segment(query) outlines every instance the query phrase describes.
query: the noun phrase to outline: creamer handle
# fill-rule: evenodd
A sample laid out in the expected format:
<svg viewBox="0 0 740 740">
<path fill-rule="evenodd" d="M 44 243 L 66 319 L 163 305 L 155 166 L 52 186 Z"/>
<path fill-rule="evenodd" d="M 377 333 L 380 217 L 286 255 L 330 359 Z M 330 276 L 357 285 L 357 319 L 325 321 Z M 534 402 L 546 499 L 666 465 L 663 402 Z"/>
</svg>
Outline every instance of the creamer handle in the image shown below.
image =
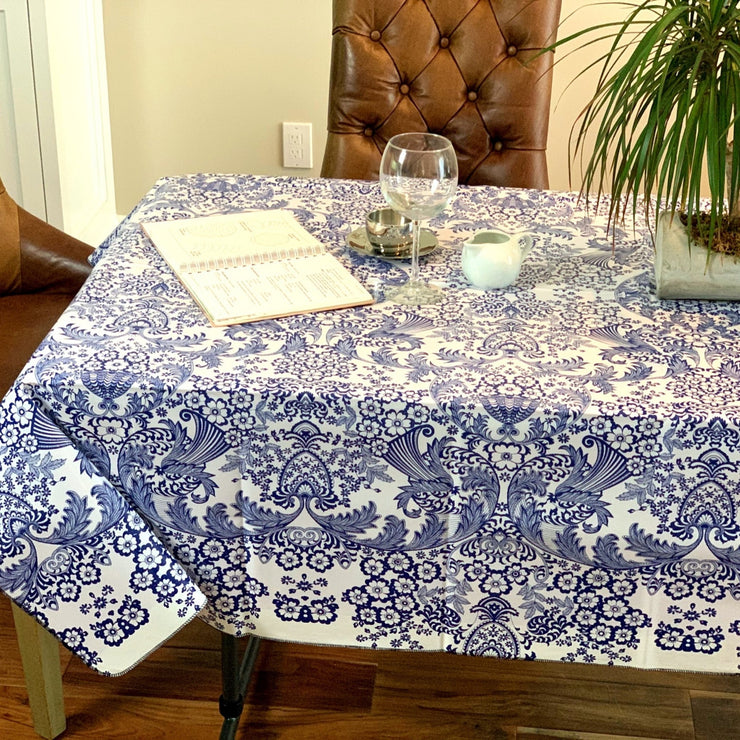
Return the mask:
<svg viewBox="0 0 740 740">
<path fill-rule="evenodd" d="M 518 242 L 520 246 L 522 259 L 526 257 L 533 245 L 533 241 L 532 236 L 527 233 L 519 233 L 518 236 Z"/>
</svg>

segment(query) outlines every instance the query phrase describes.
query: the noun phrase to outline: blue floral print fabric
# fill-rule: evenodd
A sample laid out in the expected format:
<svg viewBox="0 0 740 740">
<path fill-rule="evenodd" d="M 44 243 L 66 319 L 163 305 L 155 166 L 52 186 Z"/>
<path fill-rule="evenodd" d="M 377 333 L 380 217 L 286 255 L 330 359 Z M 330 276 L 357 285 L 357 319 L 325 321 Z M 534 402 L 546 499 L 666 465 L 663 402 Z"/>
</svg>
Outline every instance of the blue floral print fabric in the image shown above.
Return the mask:
<svg viewBox="0 0 740 740">
<path fill-rule="evenodd" d="M 420 263 L 422 276 L 444 288 L 443 302 L 410 308 L 384 300 L 384 290 L 403 281 L 409 264 L 365 256 L 347 246 L 347 237 L 382 200 L 377 182 L 195 174 L 161 179 L 95 253 L 93 274 L 0 405 L 0 588 L 48 627 L 91 667 L 106 674 L 126 671 L 195 615 L 226 632 L 326 644 L 455 652 L 503 657 L 735 672 L 740 664 L 740 360 L 740 309 L 729 303 L 658 301 L 652 286 L 652 244 L 641 214 L 611 235 L 601 206 L 586 209 L 576 194 L 461 186 L 450 208 L 429 225 L 440 245 Z M 369 306 L 214 329 L 145 236 L 139 223 L 253 209 L 286 208 L 377 297 Z M 483 292 L 468 285 L 460 267 L 461 244 L 477 230 L 494 227 L 531 233 L 534 243 L 513 286 Z"/>
</svg>

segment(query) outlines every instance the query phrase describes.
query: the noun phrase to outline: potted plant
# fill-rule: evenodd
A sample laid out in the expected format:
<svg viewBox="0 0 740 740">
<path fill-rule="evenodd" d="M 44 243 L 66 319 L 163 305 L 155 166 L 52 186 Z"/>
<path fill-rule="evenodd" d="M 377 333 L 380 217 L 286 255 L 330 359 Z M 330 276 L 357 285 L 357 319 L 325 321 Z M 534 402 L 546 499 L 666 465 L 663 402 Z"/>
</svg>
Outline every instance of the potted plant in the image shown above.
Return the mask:
<svg viewBox="0 0 740 740">
<path fill-rule="evenodd" d="M 607 50 L 593 64 L 602 66 L 593 96 L 574 125 L 570 145 L 587 160 L 583 171 L 582 192 L 611 193 L 609 212 L 611 226 L 623 220 L 629 208 L 637 209 L 643 195 L 649 226 L 655 237 L 656 290 L 660 298 L 740 298 L 740 216 L 738 198 L 740 194 L 740 3 L 736 0 L 624 0 L 615 4 L 629 9 L 624 21 L 608 22 L 584 29 L 558 40 L 550 49 L 577 42 L 579 48 L 610 39 Z M 707 180 L 709 197 L 702 200 L 703 172 Z"/>
</svg>

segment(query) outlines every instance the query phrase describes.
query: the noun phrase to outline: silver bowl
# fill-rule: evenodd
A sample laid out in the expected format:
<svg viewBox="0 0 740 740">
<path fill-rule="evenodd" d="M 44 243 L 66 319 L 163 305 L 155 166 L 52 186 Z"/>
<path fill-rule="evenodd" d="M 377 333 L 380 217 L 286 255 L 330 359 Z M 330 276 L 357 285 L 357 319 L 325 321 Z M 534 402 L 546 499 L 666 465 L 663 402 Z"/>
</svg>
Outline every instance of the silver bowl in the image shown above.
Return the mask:
<svg viewBox="0 0 740 740">
<path fill-rule="evenodd" d="M 368 240 L 375 253 L 389 257 L 395 257 L 408 251 L 413 240 L 412 221 L 389 208 L 381 208 L 369 212 L 366 217 L 366 232 Z"/>
</svg>

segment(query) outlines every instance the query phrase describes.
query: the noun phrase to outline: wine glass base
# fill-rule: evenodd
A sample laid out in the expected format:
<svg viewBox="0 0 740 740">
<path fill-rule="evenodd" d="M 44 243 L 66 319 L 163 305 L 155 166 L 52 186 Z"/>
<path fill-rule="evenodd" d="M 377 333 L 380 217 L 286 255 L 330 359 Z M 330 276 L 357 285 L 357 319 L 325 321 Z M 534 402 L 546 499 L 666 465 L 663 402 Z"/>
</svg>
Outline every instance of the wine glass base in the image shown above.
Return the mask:
<svg viewBox="0 0 740 740">
<path fill-rule="evenodd" d="M 442 290 L 438 287 L 422 281 L 409 281 L 400 286 L 386 291 L 385 295 L 389 300 L 406 305 L 425 305 L 437 303 L 441 301 L 444 295 Z"/>
</svg>

